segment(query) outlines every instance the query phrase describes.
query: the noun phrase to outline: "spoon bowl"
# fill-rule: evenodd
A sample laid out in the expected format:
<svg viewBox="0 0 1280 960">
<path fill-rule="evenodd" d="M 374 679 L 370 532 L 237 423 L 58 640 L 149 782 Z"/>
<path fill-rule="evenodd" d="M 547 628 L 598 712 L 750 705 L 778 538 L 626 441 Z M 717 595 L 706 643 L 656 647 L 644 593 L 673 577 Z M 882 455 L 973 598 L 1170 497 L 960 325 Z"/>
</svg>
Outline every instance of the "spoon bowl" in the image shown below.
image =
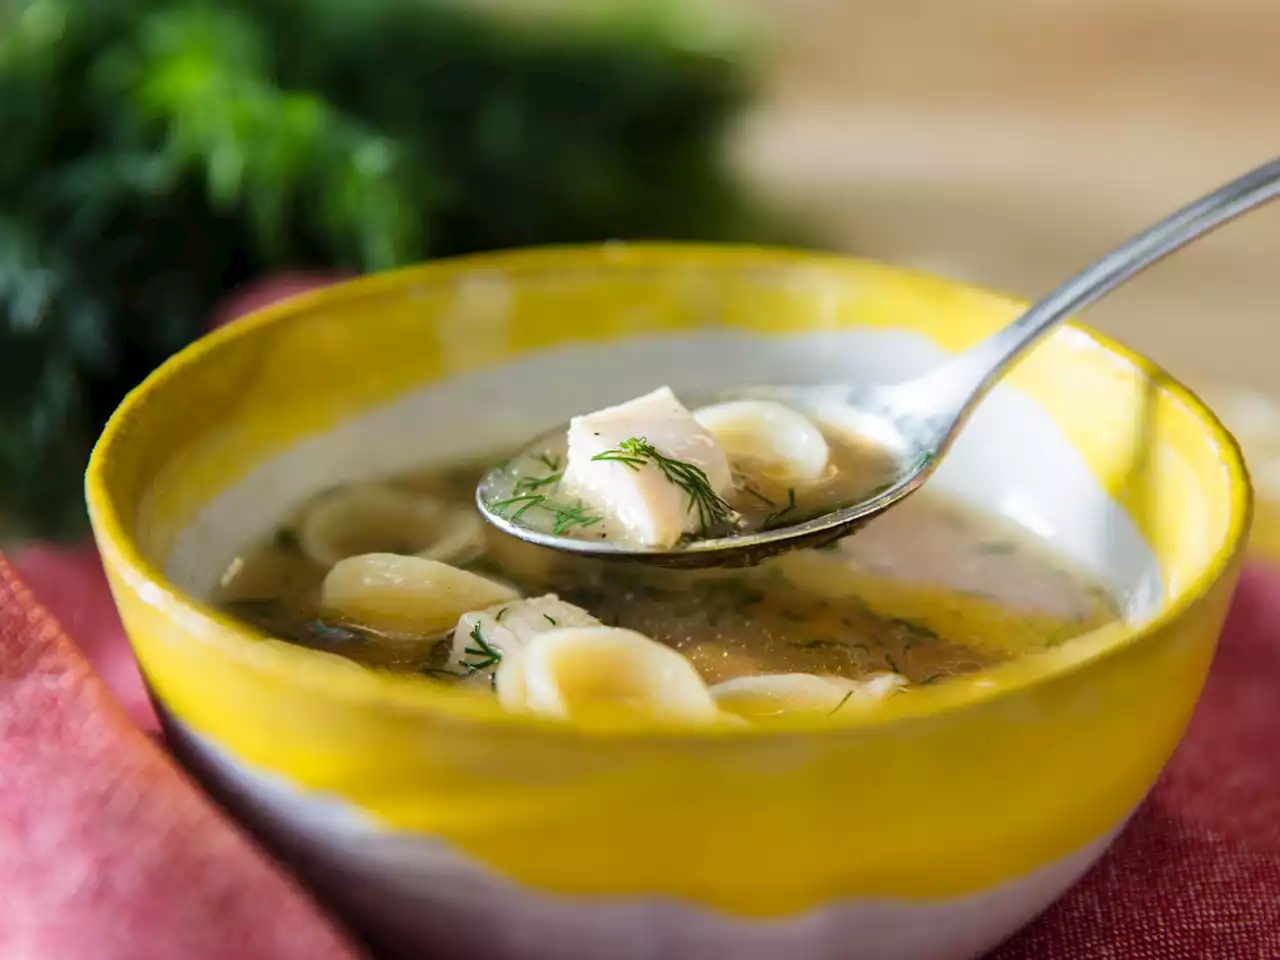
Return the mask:
<svg viewBox="0 0 1280 960">
<path fill-rule="evenodd" d="M 933 472 L 972 413 L 996 382 L 1061 321 L 1089 306 L 1153 264 L 1201 236 L 1280 195 L 1280 158 L 1276 158 L 1184 207 L 1140 233 L 1071 278 L 1002 329 L 966 351 L 913 380 L 895 384 L 749 387 L 731 392 L 730 399 L 771 399 L 800 410 L 821 402 L 842 404 L 857 424 L 856 434 L 881 455 L 885 467 L 864 490 L 825 513 L 785 526 L 688 539 L 672 548 L 649 549 L 596 538 L 565 537 L 558 526 L 550 533 L 520 523 L 522 511 L 502 511 L 511 501 L 502 482 L 509 472 L 505 463 L 489 471 L 477 485 L 476 502 L 485 519 L 506 533 L 537 545 L 584 556 L 685 568 L 749 566 L 791 550 L 821 547 L 850 534 L 921 487 Z M 526 451 L 563 445 L 567 426 L 540 436 Z"/>
<path fill-rule="evenodd" d="M 476 503 L 483 516 L 500 530 L 527 542 L 582 556 L 629 561 L 674 568 L 727 567 L 751 566 L 796 548 L 819 548 L 854 532 L 874 516 L 921 487 L 937 463 L 913 436 L 922 436 L 923 425 L 910 416 L 898 420 L 870 413 L 875 404 L 866 400 L 857 403 L 849 387 L 840 385 L 777 385 L 687 395 L 691 409 L 740 399 L 771 400 L 800 411 L 839 407 L 848 412 L 846 427 L 867 450 L 868 478 L 857 495 L 845 506 L 813 516 L 803 516 L 794 524 L 724 536 L 693 539 L 669 549 L 643 548 L 600 539 L 559 535 L 521 523 L 518 511 L 510 509 L 511 479 L 510 460 L 488 471 L 477 486 Z M 520 455 L 563 450 L 568 426 L 564 424 L 537 436 Z"/>
</svg>

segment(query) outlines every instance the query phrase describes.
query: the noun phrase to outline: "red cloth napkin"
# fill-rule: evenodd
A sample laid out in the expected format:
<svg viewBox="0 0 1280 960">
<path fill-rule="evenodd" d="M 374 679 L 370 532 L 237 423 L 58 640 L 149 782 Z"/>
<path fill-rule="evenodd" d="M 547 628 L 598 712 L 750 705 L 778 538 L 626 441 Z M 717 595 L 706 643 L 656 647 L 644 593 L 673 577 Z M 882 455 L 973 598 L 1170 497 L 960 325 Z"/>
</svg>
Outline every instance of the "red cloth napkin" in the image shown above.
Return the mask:
<svg viewBox="0 0 1280 960">
<path fill-rule="evenodd" d="M 8 960 L 354 960 L 361 955 L 299 887 L 180 772 L 160 745 L 134 724 L 81 653 L 0 558 L 0 956 Z M 86 636 L 105 659 L 102 638 L 118 636 L 119 627 L 108 604 L 81 614 Z M 127 658 L 127 648 L 116 646 L 114 657 Z"/>
<path fill-rule="evenodd" d="M 0 560 L 0 952 L 6 960 L 294 960 L 352 959 L 359 955 L 269 859 L 179 772 L 157 744 L 132 723 L 81 654 Z M 1277 960 L 1280 950 L 1280 571 L 1255 566 L 1244 573 L 1210 679 L 1185 741 L 1141 811 L 1102 862 L 1040 920 L 992 955 L 992 960 Z M 50 559 L 45 551 L 33 555 L 49 601 L 80 625 L 82 639 L 104 671 L 137 688 L 102 577 L 88 554 L 73 555 L 64 586 L 50 577 Z"/>
<path fill-rule="evenodd" d="M 0 957 L 9 960 L 351 960 L 364 955 L 269 857 L 192 784 L 145 729 L 154 729 L 155 719 L 126 646 L 96 554 L 87 546 L 73 549 L 29 548 L 16 557 L 18 569 L 80 645 L 73 644 L 0 556 Z M 1274 960 L 1280 959 L 1280 570 L 1255 565 L 1244 572 L 1210 679 L 1185 741 L 1132 824 L 1095 869 L 1036 923 L 991 955 L 990 960 Z M 224 321 L 245 309 L 324 282 L 316 277 L 294 276 L 253 288 L 219 316 Z"/>
</svg>

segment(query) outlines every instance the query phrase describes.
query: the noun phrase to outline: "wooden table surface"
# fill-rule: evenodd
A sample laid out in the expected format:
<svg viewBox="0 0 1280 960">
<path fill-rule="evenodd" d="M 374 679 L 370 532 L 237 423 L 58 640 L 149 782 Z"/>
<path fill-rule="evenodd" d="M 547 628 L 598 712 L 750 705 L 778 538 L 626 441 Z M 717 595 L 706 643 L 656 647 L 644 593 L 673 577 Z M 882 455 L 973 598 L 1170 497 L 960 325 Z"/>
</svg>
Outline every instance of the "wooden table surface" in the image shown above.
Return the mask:
<svg viewBox="0 0 1280 960">
<path fill-rule="evenodd" d="M 771 37 L 764 102 L 739 130 L 736 152 L 745 174 L 783 201 L 819 219 L 838 246 L 870 256 L 906 262 L 1033 297 L 1172 208 L 1280 151 L 1280 0 L 909 0 L 891 5 L 859 0 L 754 0 Z M 1090 312 L 1088 321 L 1148 353 L 1182 377 L 1217 379 L 1279 390 L 1276 356 L 1280 343 L 1280 203 L 1247 217 L 1160 265 Z"/>
</svg>

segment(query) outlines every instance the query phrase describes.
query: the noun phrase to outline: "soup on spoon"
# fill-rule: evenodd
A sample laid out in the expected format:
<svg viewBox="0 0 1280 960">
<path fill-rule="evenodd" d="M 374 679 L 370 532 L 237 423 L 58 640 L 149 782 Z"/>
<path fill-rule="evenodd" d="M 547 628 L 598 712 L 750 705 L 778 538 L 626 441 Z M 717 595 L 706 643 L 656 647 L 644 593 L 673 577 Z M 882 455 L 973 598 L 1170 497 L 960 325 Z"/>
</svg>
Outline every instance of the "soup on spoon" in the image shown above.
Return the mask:
<svg viewBox="0 0 1280 960">
<path fill-rule="evenodd" d="M 923 486 L 985 394 L 1045 335 L 1068 316 L 1087 307 L 1178 248 L 1280 195 L 1280 161 L 1277 157 L 1159 221 L 1072 277 L 1002 329 L 915 379 L 888 385 L 856 384 L 827 388 L 770 388 L 788 404 L 741 401 L 706 408 L 692 416 L 666 388 L 624 404 L 574 419 L 569 427 L 563 468 L 550 469 L 558 456 L 555 438 L 534 445 L 532 457 L 545 457 L 548 472 L 531 474 L 527 456 L 493 471 L 476 491 L 484 517 L 516 536 L 565 551 L 687 567 L 746 566 L 790 550 L 819 546 L 848 535 Z M 737 494 L 764 482 L 755 475 L 736 482 L 724 444 L 740 446 L 742 462 L 761 457 L 799 483 L 817 483 L 831 457 L 831 433 L 801 415 L 824 390 L 842 398 L 833 405 L 862 448 L 859 458 L 837 458 L 828 500 L 815 488 L 814 504 L 802 504 L 793 484 L 782 502 L 777 483 L 764 496 L 769 512 L 739 509 Z"/>
<path fill-rule="evenodd" d="M 875 436 L 864 416 L 813 388 L 803 406 L 749 394 L 712 398 L 689 409 L 665 386 L 632 400 L 572 419 L 567 429 L 549 433 L 487 475 L 477 490 L 479 505 L 494 523 L 523 538 L 573 551 L 566 539 L 581 542 L 583 552 L 672 553 L 689 544 L 793 527 L 870 497 L 892 485 L 900 474 L 901 453 Z"/>
<path fill-rule="evenodd" d="M 848 540 L 736 570 L 673 570 L 566 554 L 512 538 L 477 517 L 473 499 L 479 466 L 438 462 L 419 471 L 322 490 L 282 517 L 271 534 L 243 546 L 224 572 L 215 602 L 269 635 L 362 665 L 494 698 L 504 710 L 577 720 L 616 712 L 657 720 L 766 723 L 800 714 L 835 723 L 1067 641 L 1117 617 L 1120 608 L 1105 587 L 1007 519 L 960 505 L 927 490 Z"/>
</svg>

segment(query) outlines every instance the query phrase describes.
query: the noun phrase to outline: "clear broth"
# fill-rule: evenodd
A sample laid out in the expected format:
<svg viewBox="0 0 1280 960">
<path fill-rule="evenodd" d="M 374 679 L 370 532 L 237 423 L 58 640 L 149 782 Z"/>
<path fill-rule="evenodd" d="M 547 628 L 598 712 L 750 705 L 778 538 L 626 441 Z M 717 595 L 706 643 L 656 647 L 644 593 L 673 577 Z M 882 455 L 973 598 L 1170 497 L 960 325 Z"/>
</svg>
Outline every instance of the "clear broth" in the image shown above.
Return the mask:
<svg viewBox="0 0 1280 960">
<path fill-rule="evenodd" d="M 833 674 L 853 679 L 892 670 L 914 684 L 931 684 L 1065 641 L 1117 618 L 1116 603 L 1101 586 L 1064 564 L 1019 526 L 966 509 L 925 491 L 832 548 L 792 555 L 745 571 L 680 571 L 581 559 L 530 546 L 486 526 L 484 552 L 461 567 L 513 583 L 526 597 L 554 593 L 610 625 L 634 629 L 685 653 L 709 683 L 763 673 Z M 326 569 L 304 556 L 290 521 L 263 542 L 250 545 L 227 569 L 215 599 L 221 606 L 267 634 L 380 669 L 419 673 L 439 680 L 449 637 L 388 638 L 327 618 L 318 603 Z M 390 481 L 394 486 L 472 509 L 478 468 L 425 471 Z M 404 544 L 386 543 L 379 550 L 406 553 Z"/>
</svg>

